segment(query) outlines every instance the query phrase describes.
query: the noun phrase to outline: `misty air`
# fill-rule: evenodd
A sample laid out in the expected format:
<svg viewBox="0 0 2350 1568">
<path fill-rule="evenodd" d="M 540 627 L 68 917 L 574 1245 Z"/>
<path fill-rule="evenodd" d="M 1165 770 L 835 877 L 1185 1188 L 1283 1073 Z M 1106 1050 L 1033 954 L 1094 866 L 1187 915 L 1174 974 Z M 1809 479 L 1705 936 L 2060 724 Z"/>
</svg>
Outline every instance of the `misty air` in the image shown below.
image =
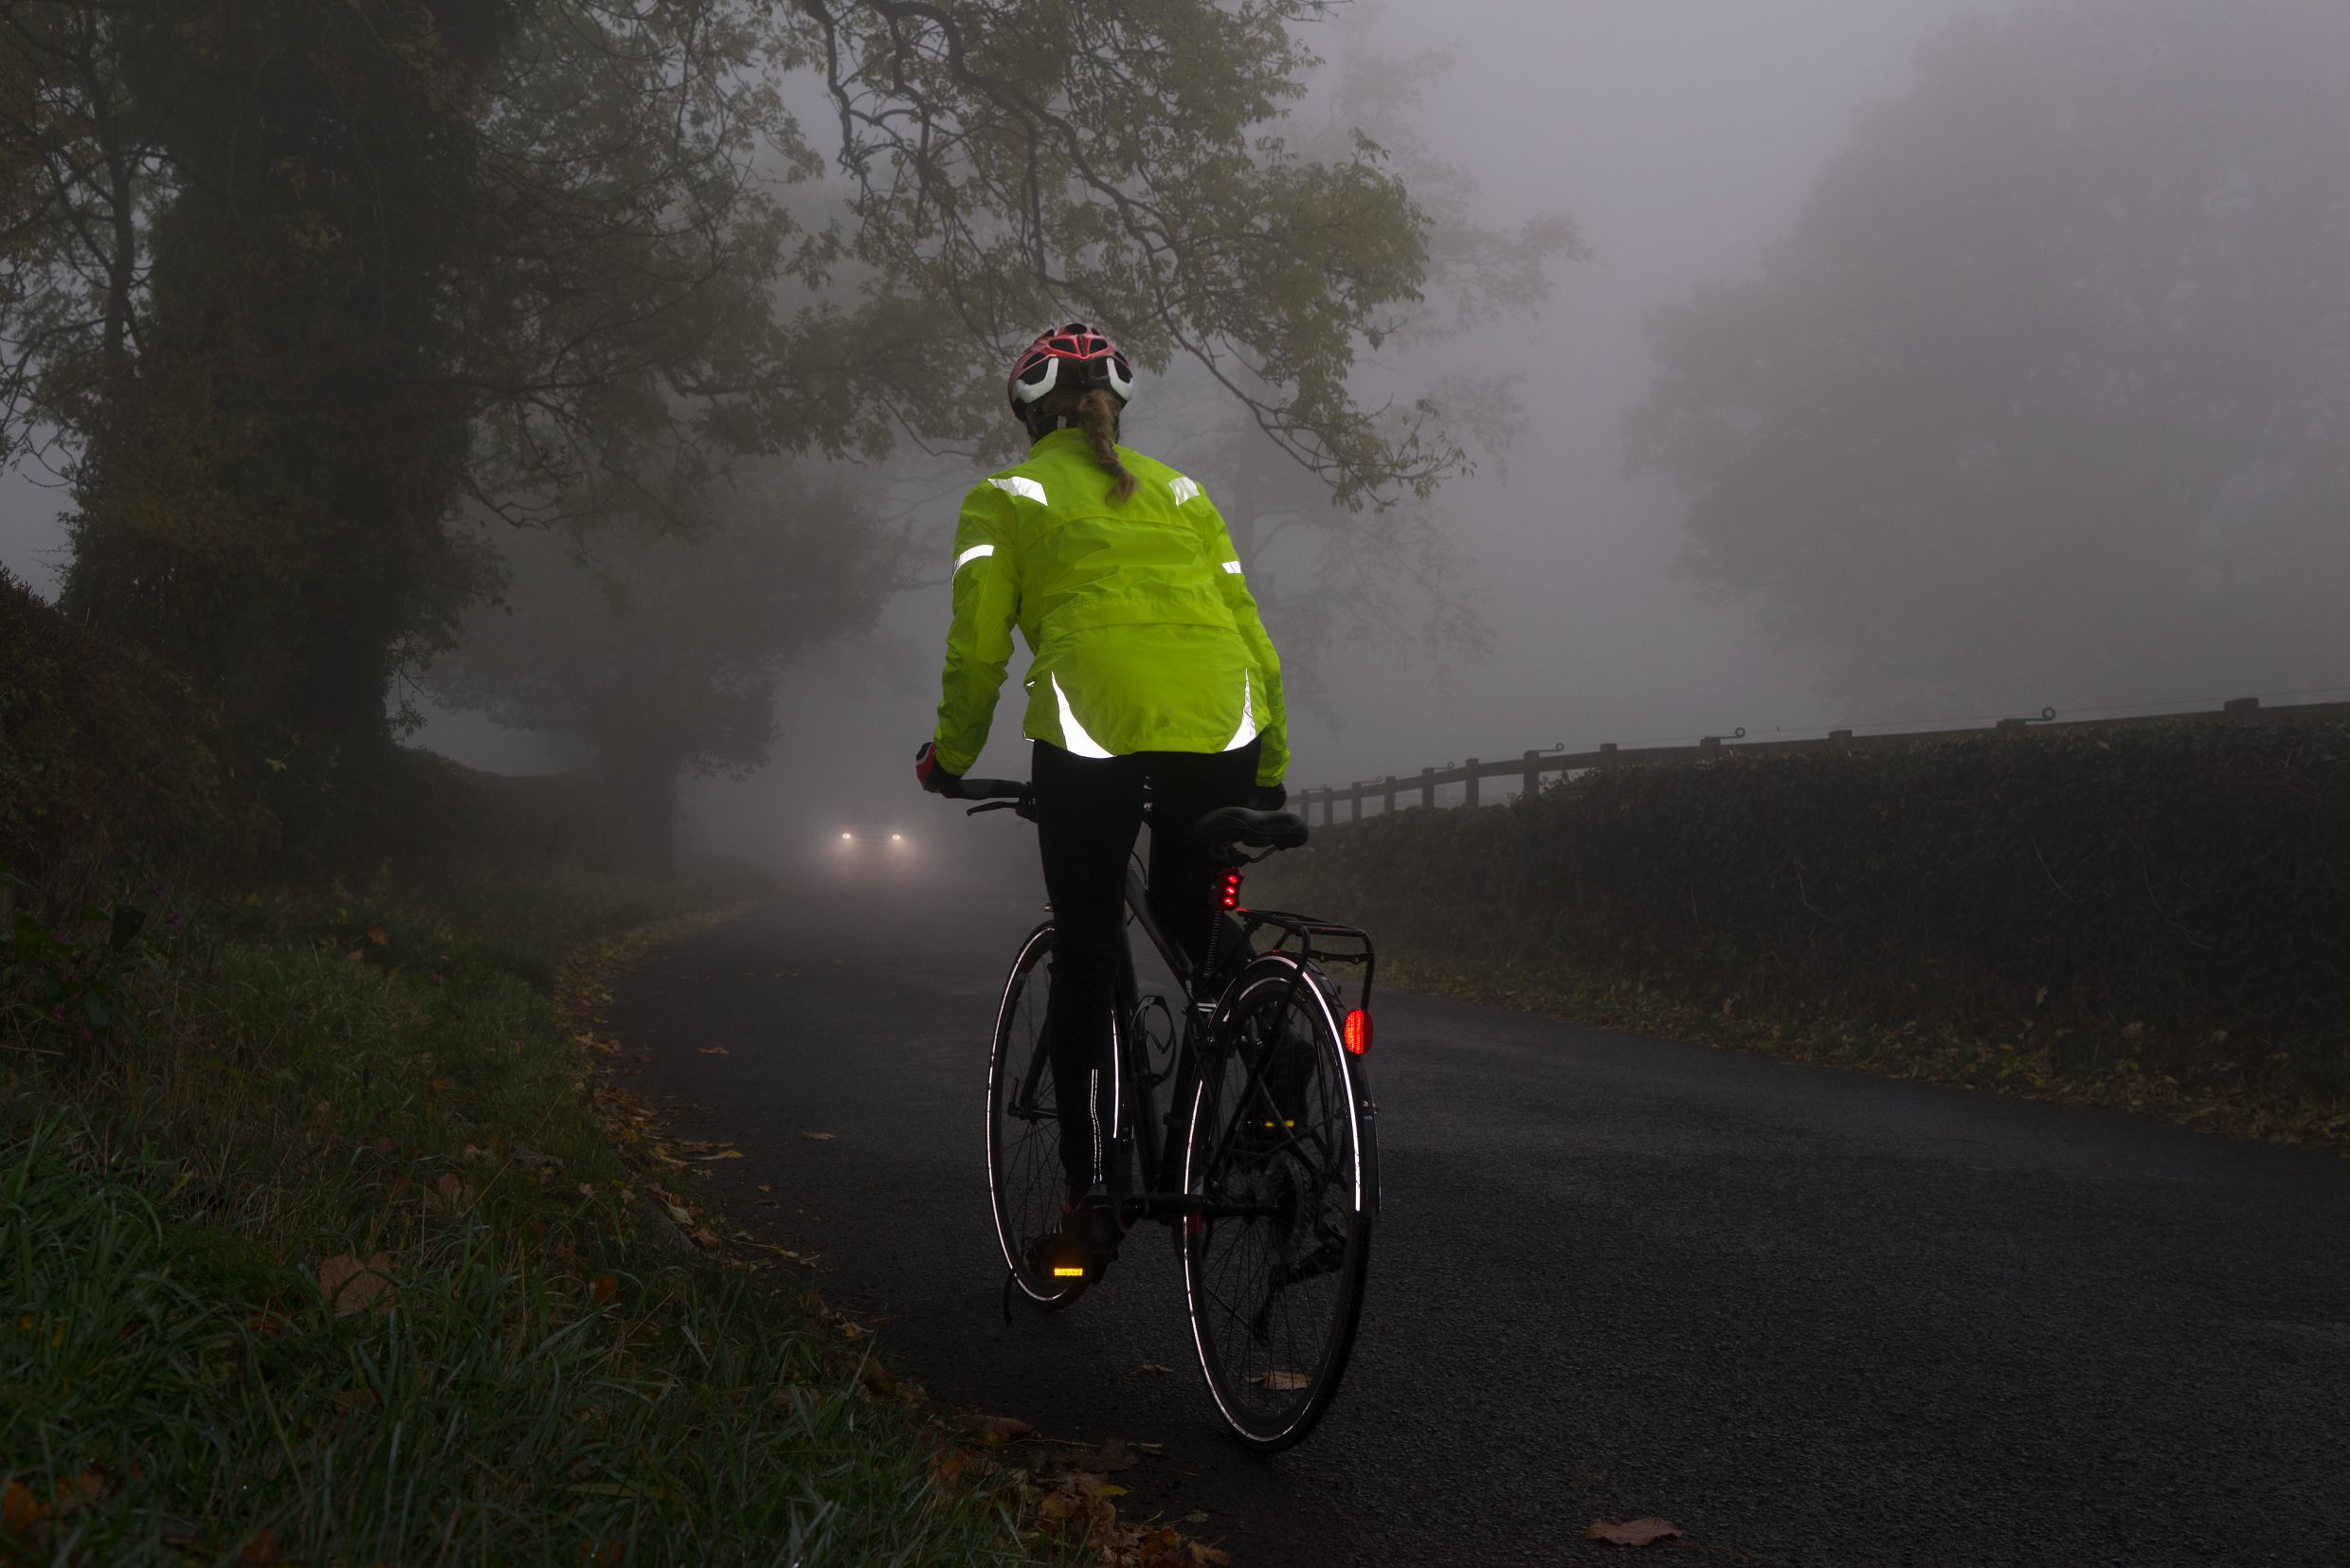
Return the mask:
<svg viewBox="0 0 2350 1568">
<path fill-rule="evenodd" d="M 2350 1549 L 2350 10 L 2336 0 L 9 0 L 0 29 L 0 1555 L 63 1563 L 1552 1564 L 1675 1549 L 1782 1565 L 2340 1563 Z"/>
</svg>

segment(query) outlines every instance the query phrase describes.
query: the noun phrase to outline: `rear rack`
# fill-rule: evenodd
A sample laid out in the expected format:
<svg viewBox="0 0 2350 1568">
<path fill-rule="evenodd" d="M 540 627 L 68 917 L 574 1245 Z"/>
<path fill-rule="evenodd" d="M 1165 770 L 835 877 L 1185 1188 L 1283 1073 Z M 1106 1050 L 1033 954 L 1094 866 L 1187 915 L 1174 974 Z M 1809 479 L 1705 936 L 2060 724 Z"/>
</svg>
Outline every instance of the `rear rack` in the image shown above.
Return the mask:
<svg viewBox="0 0 2350 1568">
<path fill-rule="evenodd" d="M 1315 964 L 1349 964 L 1362 965 L 1360 988 L 1354 1006 L 1367 1009 L 1376 964 L 1375 946 L 1368 933 L 1359 928 L 1286 911 L 1251 909 L 1234 911 L 1243 922 L 1251 942 L 1258 929 L 1271 928 L 1280 933 L 1268 951 L 1286 952 Z M 1346 947 L 1331 947 L 1325 944 L 1333 941 L 1351 945 Z"/>
</svg>

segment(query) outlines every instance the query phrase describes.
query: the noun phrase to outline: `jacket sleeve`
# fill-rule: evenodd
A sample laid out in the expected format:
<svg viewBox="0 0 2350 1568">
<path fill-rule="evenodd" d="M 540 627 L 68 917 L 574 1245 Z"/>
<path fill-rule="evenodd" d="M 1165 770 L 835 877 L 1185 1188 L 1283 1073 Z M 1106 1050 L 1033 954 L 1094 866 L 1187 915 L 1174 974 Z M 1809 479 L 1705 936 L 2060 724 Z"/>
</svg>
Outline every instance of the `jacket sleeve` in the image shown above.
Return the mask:
<svg viewBox="0 0 2350 1568">
<path fill-rule="evenodd" d="M 1261 746 L 1256 783 L 1266 787 L 1282 782 L 1289 765 L 1284 704 L 1279 657 L 1264 628 L 1221 515 L 1202 495 L 1191 503 L 1205 514 L 1210 552 L 1224 599 L 1250 655 L 1262 705 L 1256 716 Z"/>
<path fill-rule="evenodd" d="M 1019 565 L 1006 495 L 984 482 L 965 496 L 955 534 L 951 586 L 952 617 L 948 636 L 934 743 L 939 766 L 956 774 L 967 773 L 985 746 L 1009 657 L 1020 600 Z"/>
</svg>

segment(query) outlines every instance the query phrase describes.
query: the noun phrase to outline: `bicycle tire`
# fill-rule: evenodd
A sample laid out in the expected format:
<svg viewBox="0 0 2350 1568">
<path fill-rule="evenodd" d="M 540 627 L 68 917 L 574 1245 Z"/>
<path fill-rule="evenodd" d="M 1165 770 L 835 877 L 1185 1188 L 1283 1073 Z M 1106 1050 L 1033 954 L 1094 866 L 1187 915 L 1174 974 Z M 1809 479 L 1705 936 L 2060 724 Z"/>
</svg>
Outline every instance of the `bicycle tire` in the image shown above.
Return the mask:
<svg viewBox="0 0 2350 1568">
<path fill-rule="evenodd" d="M 993 1221 L 1003 1258 L 1021 1292 L 1040 1308 L 1058 1309 L 1074 1303 L 1084 1291 L 1084 1282 L 1057 1284 L 1037 1274 L 1029 1254 L 1032 1240 L 1059 1228 L 1065 1182 L 1060 1158 L 1053 1077 L 1043 1031 L 1055 927 L 1048 920 L 1025 937 L 1006 978 L 990 1053 L 987 1085 L 987 1175 Z"/>
<path fill-rule="evenodd" d="M 1362 1066 L 1343 1050 L 1337 1020 L 1318 972 L 1288 954 L 1266 954 L 1254 961 L 1227 991 L 1195 1089 L 1185 1144 L 1185 1192 L 1203 1208 L 1185 1221 L 1184 1253 L 1186 1305 L 1203 1374 L 1221 1415 L 1244 1443 L 1264 1452 L 1287 1448 L 1310 1433 L 1334 1397 L 1352 1348 L 1361 1314 L 1377 1199 L 1376 1141 Z"/>
</svg>

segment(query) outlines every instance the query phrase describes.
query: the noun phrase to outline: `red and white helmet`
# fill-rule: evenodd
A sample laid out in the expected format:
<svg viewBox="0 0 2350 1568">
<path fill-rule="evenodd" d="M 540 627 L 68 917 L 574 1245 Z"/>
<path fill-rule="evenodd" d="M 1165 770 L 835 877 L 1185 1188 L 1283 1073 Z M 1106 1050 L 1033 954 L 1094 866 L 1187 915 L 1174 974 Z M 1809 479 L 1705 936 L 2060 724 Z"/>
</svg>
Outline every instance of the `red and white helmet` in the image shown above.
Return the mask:
<svg viewBox="0 0 2350 1568">
<path fill-rule="evenodd" d="M 1118 345 L 1082 322 L 1072 322 L 1043 333 L 1017 357 L 1006 383 L 1012 411 L 1024 417 L 1028 407 L 1058 387 L 1080 388 L 1106 387 L 1124 405 L 1131 399 L 1134 384 L 1133 371 Z"/>
</svg>

